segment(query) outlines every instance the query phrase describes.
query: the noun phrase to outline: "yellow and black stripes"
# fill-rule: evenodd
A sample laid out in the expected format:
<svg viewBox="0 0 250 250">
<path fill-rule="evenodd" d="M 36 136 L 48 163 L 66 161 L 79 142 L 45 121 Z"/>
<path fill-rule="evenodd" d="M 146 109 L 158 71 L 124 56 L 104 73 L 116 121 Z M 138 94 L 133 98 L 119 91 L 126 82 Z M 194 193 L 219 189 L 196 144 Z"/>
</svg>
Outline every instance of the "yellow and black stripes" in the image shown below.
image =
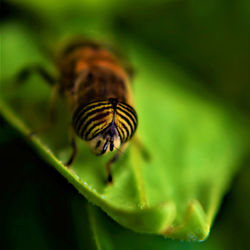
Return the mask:
<svg viewBox="0 0 250 250">
<path fill-rule="evenodd" d="M 73 126 L 78 136 L 88 141 L 95 137 L 98 134 L 102 131 L 107 128 L 112 121 L 113 117 L 113 109 L 111 104 L 108 100 L 106 101 L 100 101 L 92 102 L 87 105 L 83 107 L 79 107 L 75 112 L 73 118 Z"/>
<path fill-rule="evenodd" d="M 137 125 L 137 116 L 135 111 L 132 107 L 127 104 L 122 102 L 118 102 L 117 107 L 116 105 L 115 120 L 116 127 L 120 136 L 122 142 L 126 142 L 127 140 L 131 139 L 136 129 Z"/>
<path fill-rule="evenodd" d="M 115 126 L 119 134 L 122 143 L 123 143 L 130 139 L 133 135 L 136 129 L 137 125 L 137 116 L 135 111 L 132 107 L 125 103 L 121 102 L 114 98 L 110 98 L 110 99 L 102 101 L 98 101 L 92 102 L 83 107 L 79 107 L 75 112 L 73 118 L 73 126 L 78 136 L 86 140 L 87 141 L 91 140 L 96 136 L 105 130 L 109 127 Z"/>
</svg>

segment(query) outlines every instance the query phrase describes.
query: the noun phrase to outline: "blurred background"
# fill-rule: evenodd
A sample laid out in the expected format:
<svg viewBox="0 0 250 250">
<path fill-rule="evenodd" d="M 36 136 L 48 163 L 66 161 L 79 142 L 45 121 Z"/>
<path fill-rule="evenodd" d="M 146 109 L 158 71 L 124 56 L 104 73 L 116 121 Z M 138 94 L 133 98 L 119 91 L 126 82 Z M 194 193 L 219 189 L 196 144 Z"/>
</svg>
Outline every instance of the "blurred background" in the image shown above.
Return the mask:
<svg viewBox="0 0 250 250">
<path fill-rule="evenodd" d="M 196 1 L 192 0 L 124 0 L 116 1 L 112 0 L 64 1 L 49 0 L 39 1 L 27 0 L 17 1 L 1 1 L 1 24 L 9 22 L 19 22 L 24 24 L 31 32 L 34 39 L 42 49 L 53 47 L 57 37 L 65 33 L 69 36 L 81 31 L 90 36 L 100 36 L 100 30 L 104 39 L 111 38 L 119 44 L 128 36 L 151 48 L 159 53 L 180 70 L 199 82 L 200 86 L 187 86 L 195 91 L 203 88 L 222 103 L 241 114 L 244 119 L 249 121 L 250 105 L 250 1 L 246 0 L 231 1 L 227 0 Z M 3 180 L 1 191 L 2 200 L 1 211 L 3 218 L 4 233 L 2 236 L 7 249 L 95 249 L 93 233 L 89 225 L 89 206 L 71 186 L 51 168 L 41 161 L 36 155 L 14 130 L 1 118 L 0 137 L 2 176 L 12 176 L 7 182 Z M 190 243 L 168 240 L 154 236 L 145 236 L 128 231 L 115 224 L 100 211 L 93 210 L 100 223 L 99 228 L 105 228 L 106 241 L 112 241 L 116 250 L 119 242 L 126 242 L 128 238 L 134 241 L 130 249 L 191 249 L 246 249 L 248 245 L 248 237 L 250 230 L 249 210 L 250 206 L 250 181 L 249 159 L 247 159 L 239 174 L 235 177 L 232 188 L 225 198 L 208 239 L 202 243 Z M 86 221 L 79 212 L 80 207 L 86 209 Z M 99 249 L 110 249 L 101 246 Z M 24 151 L 19 151 L 20 146 Z M 36 167 L 42 165 L 41 169 Z"/>
</svg>

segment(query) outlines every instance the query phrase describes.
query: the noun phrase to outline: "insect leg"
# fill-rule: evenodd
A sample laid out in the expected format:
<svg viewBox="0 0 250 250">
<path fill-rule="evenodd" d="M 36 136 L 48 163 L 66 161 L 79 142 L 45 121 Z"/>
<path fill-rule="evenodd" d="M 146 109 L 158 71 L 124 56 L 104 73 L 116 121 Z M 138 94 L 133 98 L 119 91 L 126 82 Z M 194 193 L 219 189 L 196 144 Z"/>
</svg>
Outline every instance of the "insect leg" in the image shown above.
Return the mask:
<svg viewBox="0 0 250 250">
<path fill-rule="evenodd" d="M 45 81 L 50 85 L 54 85 L 56 82 L 56 81 L 55 77 L 50 74 L 46 69 L 39 65 L 33 65 L 29 66 L 20 71 L 17 75 L 17 79 L 16 79 L 18 83 L 22 83 L 28 79 L 32 74 L 37 74 L 41 76 L 44 80 Z"/>
<path fill-rule="evenodd" d="M 34 135 L 47 130 L 48 129 L 55 123 L 56 119 L 56 103 L 58 95 L 58 88 L 59 88 L 58 84 L 57 84 L 53 86 L 50 99 L 49 107 L 48 120 L 40 127 L 32 131 L 29 135 L 30 136 L 34 136 Z"/>
<path fill-rule="evenodd" d="M 140 151 L 142 156 L 145 159 L 143 160 L 150 161 L 151 159 L 151 155 L 149 151 L 145 145 L 143 143 L 140 138 L 136 135 L 135 135 L 133 139 L 133 141 Z"/>
<path fill-rule="evenodd" d="M 126 143 L 121 146 L 120 150 L 116 152 L 114 156 L 108 161 L 106 165 L 107 177 L 107 182 L 108 184 L 112 184 L 113 183 L 113 179 L 111 171 L 111 168 L 112 164 L 113 164 L 118 160 L 125 150 L 128 144 Z"/>
<path fill-rule="evenodd" d="M 70 125 L 69 132 L 71 143 L 72 151 L 71 155 L 69 159 L 65 164 L 68 168 L 71 165 L 76 157 L 78 149 L 77 151 L 77 144 L 76 144 L 74 131 L 72 125 Z"/>
</svg>

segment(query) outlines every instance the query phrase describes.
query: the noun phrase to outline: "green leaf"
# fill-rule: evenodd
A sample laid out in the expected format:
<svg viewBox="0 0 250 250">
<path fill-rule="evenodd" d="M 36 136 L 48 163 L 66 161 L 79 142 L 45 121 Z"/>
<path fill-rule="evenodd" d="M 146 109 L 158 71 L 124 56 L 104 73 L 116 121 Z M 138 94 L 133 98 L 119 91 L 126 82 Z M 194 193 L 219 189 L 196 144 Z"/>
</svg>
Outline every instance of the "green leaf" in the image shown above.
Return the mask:
<svg viewBox="0 0 250 250">
<path fill-rule="evenodd" d="M 116 223 L 103 212 L 95 206 L 90 205 L 81 195 L 77 195 L 76 191 L 53 169 L 40 161 L 39 157 L 16 135 L 15 131 L 4 122 L 0 127 L 0 141 L 1 159 L 6 165 L 1 171 L 2 176 L 11 176 L 11 178 L 2 180 L 1 198 L 2 202 L 0 212 L 5 215 L 0 223 L 3 232 L 1 245 L 6 249 L 35 249 L 60 249 L 97 249 L 97 242 L 99 249 L 143 249 L 147 250 L 180 249 L 204 250 L 228 248 L 226 249 L 234 249 L 240 246 L 240 249 L 246 249 L 249 224 L 247 219 L 249 206 L 245 201 L 246 193 L 250 191 L 249 186 L 249 168 L 243 169 L 238 177 L 233 190 L 229 195 L 210 237 L 206 242 L 190 242 L 176 241 L 153 235 L 139 234 L 125 228 Z M 235 233 L 235 225 L 240 229 Z M 8 134 L 8 139 L 2 140 Z"/>
<path fill-rule="evenodd" d="M 112 250 L 119 249 L 123 250 L 128 249 L 134 250 L 139 249 L 155 249 L 157 250 L 164 249 L 171 246 L 171 242 L 161 237 L 152 235 L 138 234 L 131 231 L 122 227 L 108 218 L 101 210 L 94 206 L 88 204 L 87 208 L 90 228 L 92 229 L 93 237 L 96 243 L 97 249 L 107 249 Z M 174 245 L 178 245 L 179 242 L 175 242 Z M 81 204 L 75 204 L 79 206 Z"/>
<path fill-rule="evenodd" d="M 113 168 L 114 185 L 108 187 L 105 182 L 105 163 L 110 156 L 103 157 L 97 157 L 93 155 L 84 143 L 78 140 L 79 154 L 71 169 L 66 168 L 63 164 L 70 155 L 70 146 L 68 140 L 68 117 L 65 105 L 61 99 L 58 105 L 58 120 L 53 128 L 30 139 L 32 144 L 45 160 L 53 166 L 83 195 L 91 202 L 100 207 L 117 222 L 128 228 L 138 232 L 160 234 L 168 237 L 189 240 L 204 240 L 207 236 L 217 210 L 230 182 L 249 146 L 249 135 L 243 119 L 236 113 L 231 113 L 204 91 L 193 91 L 197 83 L 192 81 L 182 72 L 162 58 L 155 52 L 145 48 L 131 38 L 128 43 L 132 60 L 138 69 L 134 84 L 136 105 L 139 116 L 139 123 L 138 134 L 149 149 L 152 159 L 149 163 L 145 161 L 136 145 L 132 142 L 124 155 Z M 26 137 L 34 129 L 39 127 L 46 122 L 50 89 L 38 76 L 31 77 L 24 85 L 19 86 L 14 80 L 14 75 L 25 66 L 37 62 L 41 63 L 54 73 L 56 69 L 47 61 L 42 52 L 38 50 L 30 35 L 23 26 L 9 23 L 1 28 L 2 39 L 3 43 L 1 47 L 2 60 L 0 110 L 1 114 L 17 129 Z"/>
<path fill-rule="evenodd" d="M 133 250 L 142 249 L 149 250 L 153 249 L 157 250 L 166 249 L 202 249 L 215 249 L 216 245 L 212 242 L 209 241 L 208 248 L 199 242 L 187 242 L 175 241 L 171 240 L 158 236 L 153 235 L 139 234 L 131 231 L 122 227 L 108 218 L 101 210 L 94 206 L 88 204 L 87 208 L 90 228 L 92 229 L 93 238 L 95 241 L 98 250 L 105 249 L 113 250 L 118 249 L 124 250 L 129 249 Z M 74 205 L 80 207 L 80 203 Z"/>
</svg>

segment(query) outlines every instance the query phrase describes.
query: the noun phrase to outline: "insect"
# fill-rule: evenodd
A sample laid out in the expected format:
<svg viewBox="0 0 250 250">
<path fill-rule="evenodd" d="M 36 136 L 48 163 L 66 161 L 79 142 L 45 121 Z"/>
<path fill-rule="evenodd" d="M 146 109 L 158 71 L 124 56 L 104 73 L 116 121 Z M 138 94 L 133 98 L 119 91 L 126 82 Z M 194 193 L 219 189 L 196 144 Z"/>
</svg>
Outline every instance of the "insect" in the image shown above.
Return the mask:
<svg viewBox="0 0 250 250">
<path fill-rule="evenodd" d="M 73 163 L 77 153 L 77 148 L 74 133 L 87 142 L 92 151 L 97 155 L 102 155 L 117 150 L 111 159 L 106 163 L 107 175 L 107 182 L 112 183 L 111 165 L 116 162 L 127 146 L 129 141 L 133 136 L 136 130 L 138 122 L 137 114 L 133 106 L 131 86 L 131 70 L 121 63 L 118 56 L 110 50 L 95 42 L 84 40 L 83 39 L 71 42 L 65 47 L 56 60 L 59 76 L 57 79 L 51 75 L 42 66 L 34 65 L 23 70 L 18 77 L 19 81 L 23 81 L 31 73 L 38 73 L 47 82 L 53 86 L 53 97 L 51 102 L 50 117 L 51 122 L 53 119 L 55 96 L 59 93 L 66 101 L 72 114 L 71 131 L 71 136 L 72 154 L 66 165 L 69 166 Z"/>
</svg>

